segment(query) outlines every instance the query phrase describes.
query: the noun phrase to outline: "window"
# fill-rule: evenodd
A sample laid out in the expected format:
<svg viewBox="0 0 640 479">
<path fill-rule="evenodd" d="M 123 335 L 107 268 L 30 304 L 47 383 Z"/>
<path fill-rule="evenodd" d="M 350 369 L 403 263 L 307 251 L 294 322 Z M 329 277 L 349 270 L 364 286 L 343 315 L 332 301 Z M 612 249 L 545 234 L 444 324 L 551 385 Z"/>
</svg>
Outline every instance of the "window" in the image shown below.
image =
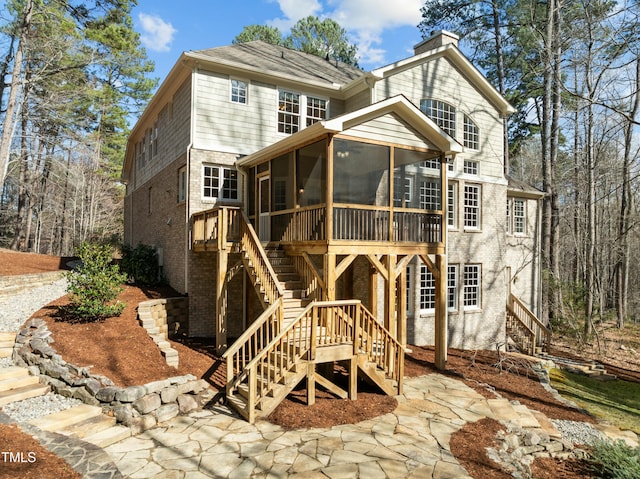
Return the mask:
<svg viewBox="0 0 640 479">
<path fill-rule="evenodd" d="M 203 198 L 218 198 L 236 200 L 238 199 L 238 172 L 231 169 L 217 166 L 203 165 Z"/>
<path fill-rule="evenodd" d="M 439 158 L 431 158 L 433 159 L 426 160 L 420 163 L 420 166 L 425 168 L 429 168 L 439 170 L 440 168 L 440 162 Z"/>
<path fill-rule="evenodd" d="M 513 232 L 516 234 L 526 234 L 526 217 L 525 200 L 521 199 L 513 199 Z"/>
<path fill-rule="evenodd" d="M 326 118 L 326 100 L 318 98 L 307 97 L 307 107 L 306 122 L 306 126 L 309 126 L 313 124 Z"/>
<path fill-rule="evenodd" d="M 403 177 L 399 174 L 394 174 L 394 206 L 399 207 L 410 207 L 412 199 L 412 177 Z"/>
<path fill-rule="evenodd" d="M 247 104 L 247 83 L 244 81 L 235 79 L 231 79 L 231 87 L 230 96 L 231 102 L 242 104 Z"/>
<path fill-rule="evenodd" d="M 453 183 L 448 185 L 447 204 L 447 225 L 452 228 L 457 228 L 457 183 Z"/>
<path fill-rule="evenodd" d="M 451 105 L 441 101 L 429 99 L 423 99 L 420 103 L 420 109 L 443 130 L 454 139 L 456 136 L 456 109 Z"/>
<path fill-rule="evenodd" d="M 420 264 L 420 308 L 421 312 L 427 312 L 435 310 L 435 280 L 432 274 L 424 264 Z"/>
<path fill-rule="evenodd" d="M 326 118 L 327 110 L 327 100 L 319 98 L 303 95 L 296 93 L 283 90 L 279 91 L 278 114 L 278 132 L 288 134 L 293 134 L 300 130 L 301 125 L 309 126 Z M 301 109 L 301 105 L 305 105 L 307 108 Z"/>
<path fill-rule="evenodd" d="M 449 310 L 457 310 L 458 302 L 457 296 L 458 271 L 458 265 L 448 265 L 447 270 L 447 306 Z"/>
<path fill-rule="evenodd" d="M 441 210 L 440 189 L 440 183 L 437 181 L 428 181 L 422 180 L 420 183 L 420 208 L 428 210 Z"/>
<path fill-rule="evenodd" d="M 479 185 L 466 184 L 464 187 L 464 227 L 471 229 L 480 229 L 480 205 L 481 191 Z"/>
<path fill-rule="evenodd" d="M 512 221 L 511 204 L 512 202 L 510 198 L 507 199 L 506 218 L 506 228 L 507 234 L 511 234 L 512 232 Z"/>
<path fill-rule="evenodd" d="M 431 312 L 435 311 L 436 293 L 436 288 L 434 276 L 432 274 L 424 264 L 420 264 L 420 313 Z M 448 265 L 447 270 L 447 308 L 450 310 L 457 310 L 457 301 L 458 265 Z M 409 281 L 407 284 L 407 291 L 409 291 Z M 410 275 L 408 268 L 408 279 Z"/>
<path fill-rule="evenodd" d="M 178 171 L 178 195 L 177 199 L 178 203 L 186 201 L 187 179 L 186 171 L 186 167 L 181 167 Z"/>
<path fill-rule="evenodd" d="M 463 136 L 463 145 L 468 148 L 476 150 L 480 149 L 479 148 L 479 134 L 477 125 L 466 115 L 464 115 L 464 119 L 463 128 L 464 131 Z"/>
<path fill-rule="evenodd" d="M 480 308 L 480 265 L 474 264 L 464 266 L 464 276 L 463 299 L 465 308 Z"/>
<path fill-rule="evenodd" d="M 464 173 L 477 176 L 479 173 L 479 161 L 464 160 L 463 171 Z"/>
</svg>

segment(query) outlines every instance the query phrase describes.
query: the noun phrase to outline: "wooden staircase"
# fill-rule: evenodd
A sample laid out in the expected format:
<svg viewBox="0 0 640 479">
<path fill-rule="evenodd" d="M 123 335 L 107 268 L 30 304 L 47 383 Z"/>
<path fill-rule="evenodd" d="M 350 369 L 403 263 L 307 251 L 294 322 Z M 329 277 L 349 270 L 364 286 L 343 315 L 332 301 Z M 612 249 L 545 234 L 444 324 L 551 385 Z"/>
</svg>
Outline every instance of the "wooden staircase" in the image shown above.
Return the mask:
<svg viewBox="0 0 640 479">
<path fill-rule="evenodd" d="M 514 295 L 510 294 L 506 307 L 506 329 L 507 335 L 512 341 L 515 346 L 520 352 L 533 356 L 539 355 L 549 351 L 551 340 L 551 331 Z"/>
<path fill-rule="evenodd" d="M 315 302 L 308 305 L 298 317 L 260 348 L 252 352 L 252 346 L 260 342 L 262 328 L 252 332 L 249 330 L 228 349 L 223 356 L 227 364 L 227 377 L 226 396 L 229 404 L 251 423 L 257 418 L 269 415 L 278 405 L 305 377 L 308 391 L 314 391 L 316 382 L 341 397 L 356 398 L 356 376 L 361 374 L 379 386 L 387 394 L 395 395 L 401 393 L 404 362 L 404 348 L 375 319 L 358 300 L 351 301 Z M 326 378 L 316 373 L 316 364 L 346 361 L 350 364 L 350 384 L 348 393 Z M 314 402 L 314 397 L 308 397 L 308 402 Z"/>
</svg>

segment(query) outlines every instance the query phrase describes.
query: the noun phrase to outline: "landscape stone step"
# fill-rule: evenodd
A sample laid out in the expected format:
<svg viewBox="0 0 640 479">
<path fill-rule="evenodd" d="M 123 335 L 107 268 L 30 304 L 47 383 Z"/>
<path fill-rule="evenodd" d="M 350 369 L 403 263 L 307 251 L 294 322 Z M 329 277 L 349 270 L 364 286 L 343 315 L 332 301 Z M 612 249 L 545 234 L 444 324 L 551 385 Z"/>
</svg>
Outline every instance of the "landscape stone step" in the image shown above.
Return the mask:
<svg viewBox="0 0 640 479">
<path fill-rule="evenodd" d="M 62 429 L 54 431 L 67 436 L 73 436 L 79 438 L 83 438 L 87 436 L 101 432 L 115 426 L 116 422 L 115 417 L 111 417 L 103 414 L 98 415 L 72 424 Z"/>
<path fill-rule="evenodd" d="M 131 429 L 125 426 L 117 425 L 84 437 L 83 440 L 102 448 L 109 446 L 117 442 L 128 438 L 132 436 Z"/>
<path fill-rule="evenodd" d="M 35 384 L 5 391 L 0 391 L 0 406 L 5 405 L 9 403 L 43 395 L 48 393 L 50 389 L 49 385 Z"/>
<path fill-rule="evenodd" d="M 8 391 L 16 389 L 33 385 L 39 384 L 39 378 L 36 376 L 32 376 L 27 374 L 18 376 L 5 378 L 0 380 L 0 391 Z"/>
<path fill-rule="evenodd" d="M 85 420 L 102 415 L 102 409 L 97 406 L 93 406 L 85 404 L 80 404 L 69 409 L 38 418 L 29 422 L 42 430 L 54 432 L 62 430 Z"/>
<path fill-rule="evenodd" d="M 15 342 L 15 339 L 17 335 L 17 333 L 13 332 L 0 332 L 0 344 L 1 344 L 5 342 L 11 342 L 11 343 Z"/>
<path fill-rule="evenodd" d="M 0 348 L 0 358 L 4 358 L 11 357 L 13 353 L 13 347 L 9 348 Z"/>
<path fill-rule="evenodd" d="M 27 368 L 15 366 L 11 366 L 4 368 L 0 368 L 0 381 L 6 379 L 20 377 L 29 376 L 29 372 Z"/>
<path fill-rule="evenodd" d="M 494 415 L 494 419 L 515 422 L 519 420 L 520 416 L 519 412 L 515 410 L 508 399 L 502 398 L 496 399 L 488 399 L 487 402 L 490 408 Z"/>
</svg>

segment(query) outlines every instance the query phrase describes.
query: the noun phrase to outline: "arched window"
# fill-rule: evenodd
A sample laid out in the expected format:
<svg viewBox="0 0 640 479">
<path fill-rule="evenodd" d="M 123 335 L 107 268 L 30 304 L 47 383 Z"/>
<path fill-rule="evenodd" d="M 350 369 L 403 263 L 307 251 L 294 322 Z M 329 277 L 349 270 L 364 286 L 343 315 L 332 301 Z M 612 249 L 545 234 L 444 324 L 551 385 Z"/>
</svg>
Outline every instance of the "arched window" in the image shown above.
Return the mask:
<svg viewBox="0 0 640 479">
<path fill-rule="evenodd" d="M 456 111 L 455 107 L 442 101 L 429 99 L 423 99 L 420 103 L 420 109 L 443 130 L 454 139 L 456 136 Z"/>
</svg>

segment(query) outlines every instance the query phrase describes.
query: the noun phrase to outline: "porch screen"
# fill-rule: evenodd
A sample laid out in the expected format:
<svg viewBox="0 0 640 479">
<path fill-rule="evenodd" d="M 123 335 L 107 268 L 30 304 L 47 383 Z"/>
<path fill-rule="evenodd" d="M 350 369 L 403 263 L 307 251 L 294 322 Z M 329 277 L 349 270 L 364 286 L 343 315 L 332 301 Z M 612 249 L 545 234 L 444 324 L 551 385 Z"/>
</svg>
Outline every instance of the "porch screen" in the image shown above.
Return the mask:
<svg viewBox="0 0 640 479">
<path fill-rule="evenodd" d="M 325 203 L 326 199 L 326 140 L 322 140 L 297 150 L 296 167 L 296 179 L 297 197 L 298 205 L 302 207 Z"/>
<path fill-rule="evenodd" d="M 441 170 L 439 157 L 423 152 L 398 148 L 394 148 L 394 206 L 404 208 L 417 208 L 429 210 L 441 210 L 442 201 L 441 196 Z"/>
<path fill-rule="evenodd" d="M 390 148 L 387 146 L 377 145 L 342 139 L 334 139 L 333 167 L 334 197 L 334 203 L 355 204 L 378 206 L 390 206 L 389 189 Z"/>
</svg>

